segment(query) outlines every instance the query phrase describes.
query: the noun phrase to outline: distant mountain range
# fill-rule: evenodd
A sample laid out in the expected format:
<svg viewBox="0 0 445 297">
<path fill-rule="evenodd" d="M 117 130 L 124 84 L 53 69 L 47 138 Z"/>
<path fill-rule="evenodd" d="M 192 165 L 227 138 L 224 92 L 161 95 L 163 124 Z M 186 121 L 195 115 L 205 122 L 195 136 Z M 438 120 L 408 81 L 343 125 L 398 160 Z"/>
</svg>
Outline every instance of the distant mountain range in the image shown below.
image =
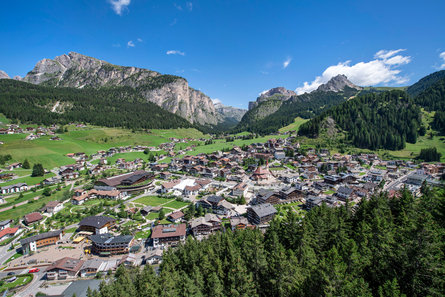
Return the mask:
<svg viewBox="0 0 445 297">
<path fill-rule="evenodd" d="M 32 71 L 22 78 L 16 77 L 17 80 L 38 85 L 60 88 L 74 88 L 78 89 L 89 88 L 99 89 L 115 87 L 131 87 L 139 97 L 147 102 L 151 102 L 172 113 L 184 118 L 192 124 L 214 128 L 221 124 L 225 124 L 239 118 L 243 111 L 238 109 L 226 107 L 217 109 L 210 98 L 203 93 L 190 87 L 186 79 L 178 76 L 161 74 L 151 70 L 134 67 L 119 66 L 71 51 L 68 55 L 64 54 L 53 59 L 44 59 L 38 62 Z M 1 71 L 0 78 L 10 78 L 5 72 Z"/>
</svg>

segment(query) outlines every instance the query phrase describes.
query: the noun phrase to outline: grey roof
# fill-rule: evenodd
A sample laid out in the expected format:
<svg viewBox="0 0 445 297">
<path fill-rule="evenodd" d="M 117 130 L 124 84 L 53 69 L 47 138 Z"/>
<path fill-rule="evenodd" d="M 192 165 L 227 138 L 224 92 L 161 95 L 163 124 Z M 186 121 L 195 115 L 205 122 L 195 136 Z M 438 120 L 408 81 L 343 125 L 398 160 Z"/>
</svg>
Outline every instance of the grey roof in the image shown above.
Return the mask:
<svg viewBox="0 0 445 297">
<path fill-rule="evenodd" d="M 12 220 L 5 220 L 0 222 L 0 226 L 4 226 L 10 223 L 11 223 Z"/>
<path fill-rule="evenodd" d="M 107 234 L 98 234 L 90 236 L 90 238 L 93 243 L 102 244 L 113 244 L 126 243 L 130 243 L 133 238 L 133 236 L 129 235 L 123 235 L 115 236 L 109 233 L 105 233 Z"/>
<path fill-rule="evenodd" d="M 423 181 L 427 179 L 428 177 L 427 175 L 421 174 L 413 174 L 409 176 L 408 179 L 415 180 Z"/>
<path fill-rule="evenodd" d="M 62 230 L 58 230 L 56 231 L 52 231 L 36 235 L 20 240 L 20 242 L 22 246 L 31 242 L 47 238 L 58 236 L 61 234 Z"/>
<path fill-rule="evenodd" d="M 223 197 L 215 195 L 210 195 L 212 196 L 209 196 L 205 199 L 209 202 L 214 203 L 218 203 L 225 198 L 223 198 Z"/>
<path fill-rule="evenodd" d="M 97 228 L 101 228 L 102 227 L 106 224 L 110 222 L 115 221 L 115 219 L 113 218 L 102 216 L 91 216 L 83 219 L 79 224 L 81 226 L 89 226 Z"/>
<path fill-rule="evenodd" d="M 27 186 L 27 184 L 25 183 L 19 183 L 15 184 L 2 187 L 0 188 L 3 189 L 9 189 L 18 187 Z"/>
<path fill-rule="evenodd" d="M 351 195 L 353 192 L 353 190 L 349 188 L 342 186 L 338 189 L 337 193 L 340 193 L 346 195 Z"/>
<path fill-rule="evenodd" d="M 269 203 L 262 203 L 264 204 L 255 205 L 251 207 L 251 210 L 255 212 L 259 217 L 262 217 L 277 213 L 277 210 Z"/>
<path fill-rule="evenodd" d="M 102 265 L 104 261 L 97 259 L 87 259 L 83 264 L 81 268 L 81 270 L 86 269 L 99 269 L 101 265 Z"/>
</svg>

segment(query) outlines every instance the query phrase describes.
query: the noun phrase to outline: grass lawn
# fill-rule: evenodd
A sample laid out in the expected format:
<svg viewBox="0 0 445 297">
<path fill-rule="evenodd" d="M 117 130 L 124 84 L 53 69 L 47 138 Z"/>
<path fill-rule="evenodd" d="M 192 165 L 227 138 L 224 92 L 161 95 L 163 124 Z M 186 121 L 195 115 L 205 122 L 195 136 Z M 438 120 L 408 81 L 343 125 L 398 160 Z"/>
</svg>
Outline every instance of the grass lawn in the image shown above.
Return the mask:
<svg viewBox="0 0 445 297">
<path fill-rule="evenodd" d="M 66 229 L 65 228 L 65 233 L 75 233 L 77 229 L 77 227 L 72 227 L 74 228 Z"/>
<path fill-rule="evenodd" d="M 170 202 L 162 206 L 164 207 L 176 209 L 180 209 L 181 208 L 189 205 L 190 204 L 186 202 L 176 201 L 177 200 Z"/>
<path fill-rule="evenodd" d="M 298 132 L 300 126 L 307 121 L 309 120 L 298 117 L 294 119 L 294 122 L 289 125 L 284 127 L 278 130 L 283 133 L 283 132 L 294 131 Z"/>
<path fill-rule="evenodd" d="M 5 261 L 3 264 L 6 264 L 24 255 L 20 254 L 22 253 L 17 253 L 15 254 Z"/>
<path fill-rule="evenodd" d="M 8 171 L 13 173 L 20 177 L 28 175 L 31 175 L 32 171 L 32 169 L 26 169 L 18 168 L 20 169 L 15 169 L 11 171 Z"/>
<path fill-rule="evenodd" d="M 142 197 L 135 200 L 133 202 L 142 204 L 150 206 L 158 206 L 162 204 L 167 203 L 171 201 L 174 201 L 174 199 L 168 198 L 164 198 L 157 196 L 144 196 L 146 197 Z"/>
<path fill-rule="evenodd" d="M 38 191 L 35 193 L 31 192 L 28 194 L 40 195 L 39 199 L 30 203 L 25 204 L 12 209 L 6 211 L 0 212 L 0 220 L 13 219 L 22 217 L 26 214 L 37 210 L 43 207 L 47 202 L 55 200 L 60 200 L 63 196 L 63 192 L 68 188 L 66 187 L 61 189 L 61 191 L 57 191 L 53 194 L 49 196 L 45 196 L 41 195 L 42 191 Z M 24 198 L 27 198 L 26 194 Z"/>
<path fill-rule="evenodd" d="M 152 232 L 151 228 L 150 230 L 144 231 L 140 231 L 135 234 L 135 239 L 144 239 L 149 238 Z"/>
<path fill-rule="evenodd" d="M 324 194 L 327 195 L 331 195 L 335 193 L 335 191 L 331 190 L 327 190 L 329 191 L 325 191 Z"/>
<path fill-rule="evenodd" d="M 53 173 L 49 173 L 44 176 L 38 176 L 34 177 L 28 176 L 15 179 L 8 181 L 4 183 L 0 183 L 0 186 L 5 186 L 14 184 L 19 183 L 26 183 L 28 186 L 37 184 L 41 183 L 44 179 L 52 177 L 56 174 Z"/>
<path fill-rule="evenodd" d="M 154 220 L 158 218 L 159 217 L 159 213 L 152 213 L 154 212 L 150 213 L 145 217 L 147 220 Z"/>
<path fill-rule="evenodd" d="M 284 167 L 270 167 L 269 169 L 272 171 L 281 171 L 285 169 Z"/>
<path fill-rule="evenodd" d="M 0 292 L 2 292 L 6 290 L 7 289 L 12 289 L 19 286 L 27 284 L 32 281 L 33 277 L 32 275 L 25 275 L 21 276 L 17 276 L 17 279 L 13 282 L 9 283 L 5 281 L 5 282 L 0 288 Z M 7 277 L 7 279 L 11 278 L 12 276 L 11 277 Z"/>
</svg>

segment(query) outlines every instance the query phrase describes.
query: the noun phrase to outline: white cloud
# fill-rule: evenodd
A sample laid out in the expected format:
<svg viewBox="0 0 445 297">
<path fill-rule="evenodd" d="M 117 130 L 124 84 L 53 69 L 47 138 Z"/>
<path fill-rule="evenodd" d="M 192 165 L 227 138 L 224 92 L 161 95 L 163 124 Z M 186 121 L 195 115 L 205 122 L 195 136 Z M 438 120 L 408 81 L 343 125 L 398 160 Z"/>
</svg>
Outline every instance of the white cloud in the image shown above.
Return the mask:
<svg viewBox="0 0 445 297">
<path fill-rule="evenodd" d="M 178 55 L 185 56 L 185 53 L 178 50 L 169 50 L 165 53 L 168 55 Z"/>
<path fill-rule="evenodd" d="M 193 9 L 193 3 L 192 2 L 188 2 L 187 1 L 186 6 L 189 11 L 192 11 Z"/>
<path fill-rule="evenodd" d="M 222 101 L 220 99 L 216 98 L 212 99 L 211 99 L 214 105 L 215 104 L 222 104 Z"/>
<path fill-rule="evenodd" d="M 125 8 L 130 5 L 131 0 L 109 0 L 109 3 L 111 3 L 112 7 L 116 14 L 121 15 L 122 15 L 122 13 Z"/>
<path fill-rule="evenodd" d="M 362 86 L 371 86 L 381 84 L 394 83 L 399 84 L 406 83 L 408 79 L 400 75 L 401 70 L 397 69 L 399 66 L 410 63 L 412 59 L 411 56 L 395 55 L 405 50 L 403 49 L 396 50 L 381 50 L 375 54 L 374 59 L 368 62 L 360 62 L 352 65 L 350 60 L 330 66 L 323 72 L 321 76 L 317 76 L 313 82 L 304 82 L 303 87 L 298 87 L 295 91 L 299 94 L 313 91 L 336 75 L 343 74 L 347 76 L 349 80 L 355 84 Z"/>
<path fill-rule="evenodd" d="M 445 68 L 445 52 L 443 52 L 439 54 L 439 57 L 443 60 L 443 64 L 440 66 L 440 70 L 441 69 Z"/>
<path fill-rule="evenodd" d="M 292 60 L 292 58 L 287 58 L 283 63 L 283 69 L 286 69 L 288 67 Z"/>
<path fill-rule="evenodd" d="M 183 10 L 182 6 L 175 3 L 174 2 L 174 7 L 177 9 L 182 11 Z"/>
<path fill-rule="evenodd" d="M 128 40 L 127 47 L 135 47 L 135 45 L 133 41 L 131 39 L 129 42 Z"/>
<path fill-rule="evenodd" d="M 138 43 L 139 42 L 143 42 L 144 41 L 140 38 L 137 38 Z"/>
</svg>

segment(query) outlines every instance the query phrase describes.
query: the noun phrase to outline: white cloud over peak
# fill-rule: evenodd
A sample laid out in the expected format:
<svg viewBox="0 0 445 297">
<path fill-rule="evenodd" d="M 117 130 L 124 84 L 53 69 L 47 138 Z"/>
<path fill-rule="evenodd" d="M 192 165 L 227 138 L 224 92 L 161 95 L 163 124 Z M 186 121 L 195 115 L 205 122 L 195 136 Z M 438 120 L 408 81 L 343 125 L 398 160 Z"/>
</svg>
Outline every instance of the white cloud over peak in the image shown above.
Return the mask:
<svg viewBox="0 0 445 297">
<path fill-rule="evenodd" d="M 440 70 L 441 69 L 445 68 L 445 52 L 443 52 L 439 54 L 439 57 L 443 60 L 443 64 L 440 66 Z"/>
<path fill-rule="evenodd" d="M 112 6 L 112 8 L 115 12 L 116 14 L 121 15 L 122 15 L 123 10 L 129 6 L 131 1 L 132 0 L 109 0 L 109 2 Z"/>
<path fill-rule="evenodd" d="M 131 39 L 129 42 L 128 40 L 127 47 L 135 47 L 135 45 L 133 41 Z"/>
<path fill-rule="evenodd" d="M 222 101 L 220 99 L 216 98 L 212 99 L 211 99 L 214 105 L 215 104 L 222 104 Z"/>
<path fill-rule="evenodd" d="M 178 50 L 169 50 L 165 53 L 168 55 L 178 55 L 185 56 L 185 53 Z"/>
<path fill-rule="evenodd" d="M 352 65 L 350 60 L 330 66 L 323 72 L 321 76 L 317 76 L 312 82 L 304 82 L 303 86 L 296 89 L 297 94 L 301 94 L 315 90 L 322 84 L 326 83 L 333 77 L 340 74 L 346 75 L 349 80 L 355 84 L 361 86 L 371 86 L 380 84 L 393 83 L 399 84 L 406 83 L 408 79 L 400 75 L 401 71 L 397 68 L 402 65 L 410 63 L 412 59 L 410 56 L 396 55 L 406 49 L 399 49 L 397 50 L 381 50 L 376 53 L 373 60 L 366 62 L 359 62 Z"/>
<path fill-rule="evenodd" d="M 283 63 L 283 69 L 286 69 L 288 67 L 292 60 L 292 58 L 287 58 Z"/>
</svg>

